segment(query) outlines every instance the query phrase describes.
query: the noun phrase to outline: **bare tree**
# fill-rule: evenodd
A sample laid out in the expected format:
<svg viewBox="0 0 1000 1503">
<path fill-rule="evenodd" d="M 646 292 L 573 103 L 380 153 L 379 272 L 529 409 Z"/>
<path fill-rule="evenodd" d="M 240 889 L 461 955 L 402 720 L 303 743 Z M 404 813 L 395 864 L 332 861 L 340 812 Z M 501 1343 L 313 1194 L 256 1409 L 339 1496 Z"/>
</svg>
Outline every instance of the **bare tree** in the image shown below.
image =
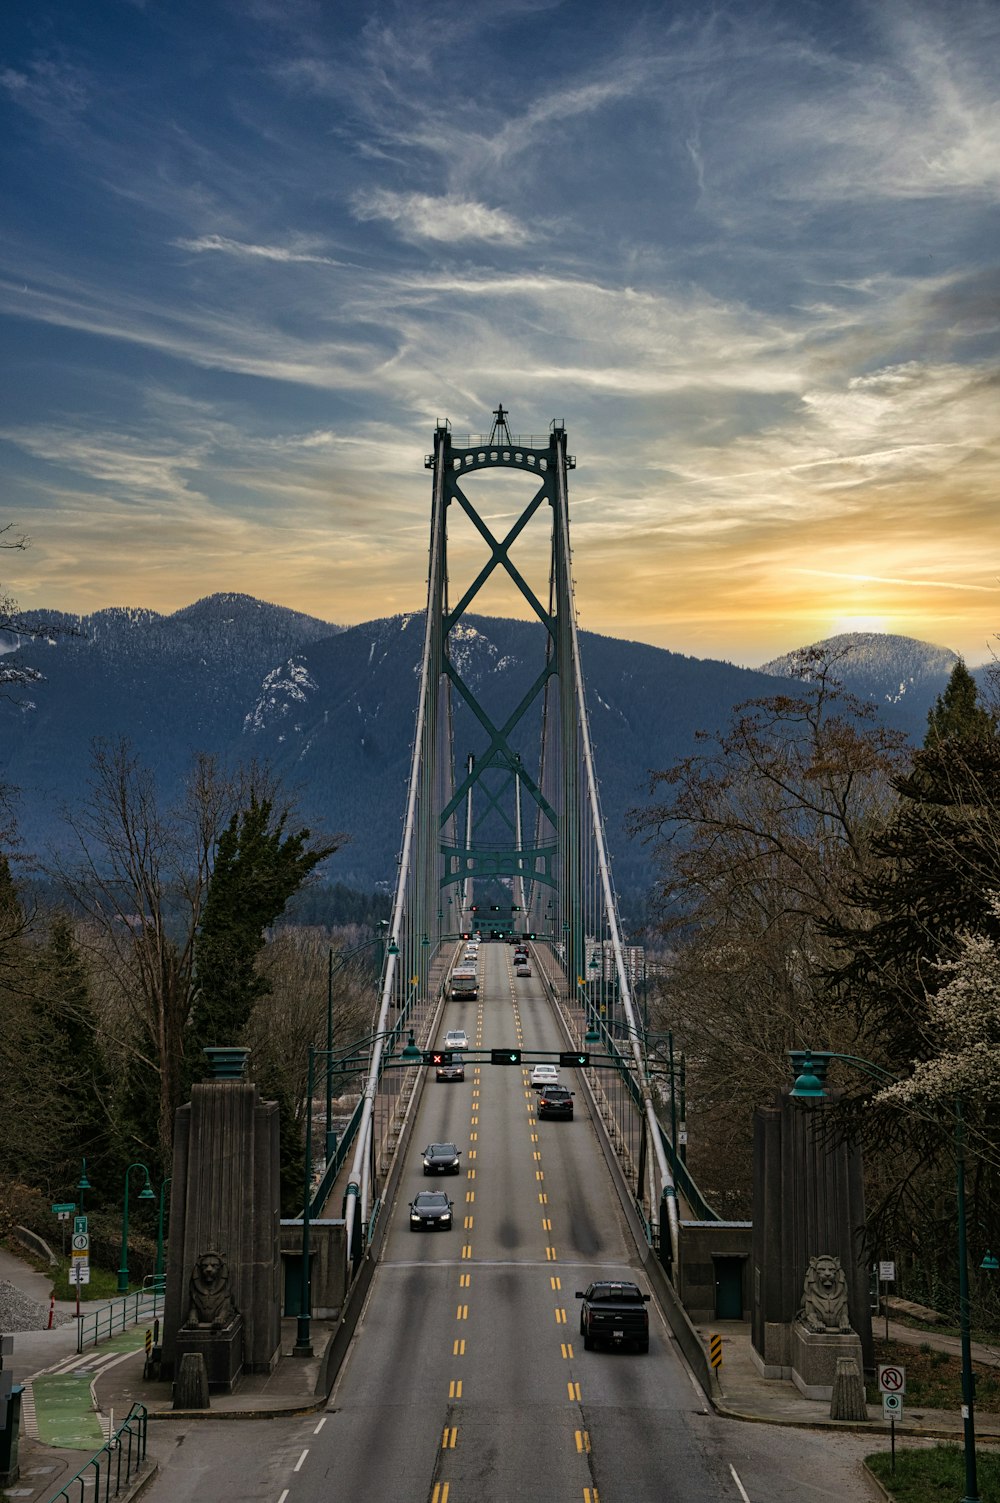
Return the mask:
<svg viewBox="0 0 1000 1503">
<path fill-rule="evenodd" d="M 825 969 L 830 953 L 823 926 L 842 909 L 891 796 L 889 776 L 902 754 L 903 739 L 878 727 L 870 709 L 842 691 L 835 677 L 836 661 L 811 649 L 799 662 L 797 692 L 738 705 L 727 731 L 702 738 L 702 749 L 670 770 L 653 775 L 652 791 L 666 790 L 666 800 L 633 814 L 633 830 L 654 841 L 661 863 L 661 930 L 670 947 L 653 1018 L 676 1033 L 689 1058 L 688 1097 L 691 1112 L 713 1113 L 713 1132 L 748 1139 L 751 1108 L 770 1099 L 786 1073 L 786 1049 L 811 1042 L 833 1048 L 842 1023 L 825 1001 Z"/>
</svg>

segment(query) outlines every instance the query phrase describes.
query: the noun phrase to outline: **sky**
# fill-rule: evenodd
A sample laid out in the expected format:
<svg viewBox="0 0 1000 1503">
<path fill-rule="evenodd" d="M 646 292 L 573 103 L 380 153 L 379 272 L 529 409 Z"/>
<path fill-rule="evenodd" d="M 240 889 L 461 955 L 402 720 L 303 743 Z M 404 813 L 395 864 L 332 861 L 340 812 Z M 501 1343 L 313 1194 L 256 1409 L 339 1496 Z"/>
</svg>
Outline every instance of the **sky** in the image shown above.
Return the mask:
<svg viewBox="0 0 1000 1503">
<path fill-rule="evenodd" d="M 142 606 L 169 613 L 215 591 L 240 591 L 344 625 L 424 607 L 431 489 L 424 463 L 440 418 L 458 435 L 487 433 L 500 401 L 516 434 L 543 434 L 562 418 L 578 465 L 569 480 L 576 600 L 582 628 L 749 666 L 844 630 L 893 631 L 954 648 L 972 665 L 988 660 L 1000 629 L 1000 215 L 1000 7 L 995 0 L 628 4 L 567 0 L 5 0 L 0 28 L 0 522 L 31 547 L 0 553 L 0 589 L 27 610 Z M 474 501 L 501 528 L 531 496 L 499 483 Z M 524 616 L 526 607 L 500 591 L 481 609 Z M 454 569 L 482 561 L 455 528 Z"/>
</svg>

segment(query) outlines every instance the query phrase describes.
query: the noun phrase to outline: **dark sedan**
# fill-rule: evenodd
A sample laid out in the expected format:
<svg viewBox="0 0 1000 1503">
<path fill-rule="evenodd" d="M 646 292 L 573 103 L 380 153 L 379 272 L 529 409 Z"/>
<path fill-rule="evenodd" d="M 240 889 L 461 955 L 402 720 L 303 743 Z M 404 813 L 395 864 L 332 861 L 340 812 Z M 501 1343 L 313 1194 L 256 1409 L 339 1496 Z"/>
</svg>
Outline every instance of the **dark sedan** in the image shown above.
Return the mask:
<svg viewBox="0 0 1000 1503">
<path fill-rule="evenodd" d="M 427 1175 L 451 1173 L 458 1174 L 460 1170 L 459 1160 L 461 1152 L 454 1143 L 431 1143 L 423 1152 L 423 1173 Z"/>
<path fill-rule="evenodd" d="M 443 1191 L 422 1191 L 417 1194 L 414 1201 L 410 1203 L 410 1230 L 415 1231 L 423 1229 L 434 1230 L 449 1230 L 452 1225 L 453 1204 Z"/>
<path fill-rule="evenodd" d="M 543 1087 L 539 1097 L 537 1112 L 538 1117 L 573 1117 L 574 1107 L 573 1099 L 574 1093 L 565 1086 L 558 1084 L 552 1084 Z"/>
<path fill-rule="evenodd" d="M 447 1082 L 463 1082 L 465 1078 L 464 1060 L 462 1055 L 452 1053 L 452 1064 L 443 1064 L 436 1067 L 436 1080 Z"/>
</svg>

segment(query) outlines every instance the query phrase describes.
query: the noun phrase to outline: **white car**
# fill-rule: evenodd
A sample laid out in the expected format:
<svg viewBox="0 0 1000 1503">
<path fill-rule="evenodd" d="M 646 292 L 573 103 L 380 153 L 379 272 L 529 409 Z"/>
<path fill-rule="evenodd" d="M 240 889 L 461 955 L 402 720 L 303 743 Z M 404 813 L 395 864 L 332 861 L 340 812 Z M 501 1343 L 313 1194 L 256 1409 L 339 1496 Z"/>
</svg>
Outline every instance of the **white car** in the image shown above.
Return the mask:
<svg viewBox="0 0 1000 1503">
<path fill-rule="evenodd" d="M 559 1069 L 553 1064 L 538 1064 L 533 1069 L 531 1075 L 531 1085 L 536 1089 L 540 1089 L 547 1085 L 559 1083 Z"/>
<path fill-rule="evenodd" d="M 451 1030 L 446 1033 L 444 1044 L 445 1050 L 466 1050 L 469 1046 L 467 1033 L 463 1030 Z"/>
</svg>

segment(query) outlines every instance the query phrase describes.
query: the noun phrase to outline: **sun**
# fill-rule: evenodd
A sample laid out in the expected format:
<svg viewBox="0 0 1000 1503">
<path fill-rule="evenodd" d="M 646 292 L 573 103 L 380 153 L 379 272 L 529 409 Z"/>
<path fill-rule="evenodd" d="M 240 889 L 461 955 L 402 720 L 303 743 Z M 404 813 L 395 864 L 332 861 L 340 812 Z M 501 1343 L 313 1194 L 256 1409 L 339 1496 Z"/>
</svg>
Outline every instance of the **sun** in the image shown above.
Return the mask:
<svg viewBox="0 0 1000 1503">
<path fill-rule="evenodd" d="M 863 615 L 859 614 L 839 616 L 835 618 L 832 625 L 831 636 L 851 633 L 866 632 L 884 633 L 889 631 L 889 622 L 887 617 L 879 615 Z"/>
</svg>

